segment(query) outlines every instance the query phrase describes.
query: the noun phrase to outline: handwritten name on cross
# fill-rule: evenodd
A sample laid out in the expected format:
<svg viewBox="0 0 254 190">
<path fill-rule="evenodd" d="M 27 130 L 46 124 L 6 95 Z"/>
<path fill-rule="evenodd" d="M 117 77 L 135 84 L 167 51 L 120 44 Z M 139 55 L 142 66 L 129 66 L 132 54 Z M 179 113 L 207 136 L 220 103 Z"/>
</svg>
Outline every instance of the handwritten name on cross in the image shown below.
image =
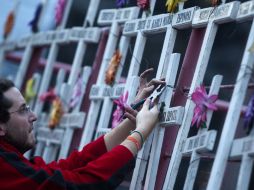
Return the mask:
<svg viewBox="0 0 254 190">
<path fill-rule="evenodd" d="M 100 29 L 97 27 L 84 28 L 82 27 L 75 27 L 73 28 L 72 28 L 70 33 L 70 37 L 69 37 L 71 41 L 77 41 L 82 40 L 86 42 L 95 43 L 97 43 L 99 41 L 100 35 Z"/>
<path fill-rule="evenodd" d="M 194 151 L 199 152 L 197 153 L 205 152 L 213 150 L 214 144 L 216 139 L 216 135 L 217 133 L 215 130 L 211 130 L 207 132 L 199 135 L 187 138 L 184 144 L 183 143 L 182 152 L 185 155 L 191 154 Z"/>
<path fill-rule="evenodd" d="M 89 98 L 92 100 L 99 99 L 103 99 L 105 97 L 109 97 L 113 99 L 117 99 L 118 98 L 123 94 L 125 86 L 125 84 L 117 84 L 112 87 L 107 85 L 93 85 L 90 91 Z"/>
<path fill-rule="evenodd" d="M 184 113 L 184 107 L 179 106 L 177 107 L 164 108 L 163 112 L 160 114 L 159 119 L 159 125 L 162 126 L 177 125 L 181 125 L 182 123 L 182 121 Z"/>
<path fill-rule="evenodd" d="M 116 21 L 119 23 L 123 23 L 133 18 L 134 16 L 134 15 L 138 14 L 138 8 L 136 7 L 128 7 L 130 8 L 113 9 L 109 9 L 101 10 L 99 15 L 98 18 L 98 24 L 101 25 L 108 25 Z"/>
<path fill-rule="evenodd" d="M 235 20 L 236 15 L 235 14 L 237 13 L 239 6 L 239 2 L 232 2 L 230 3 L 224 4 L 219 6 L 215 8 L 211 7 L 197 10 L 194 15 L 193 21 L 192 23 L 193 27 L 202 27 L 206 26 L 209 20 L 219 24 L 229 22 Z"/>
<path fill-rule="evenodd" d="M 239 22 L 241 22 L 247 20 L 251 20 L 254 16 L 254 1 L 249 1 L 245 2 L 241 4 L 237 15 L 237 19 L 235 19 Z"/>
</svg>

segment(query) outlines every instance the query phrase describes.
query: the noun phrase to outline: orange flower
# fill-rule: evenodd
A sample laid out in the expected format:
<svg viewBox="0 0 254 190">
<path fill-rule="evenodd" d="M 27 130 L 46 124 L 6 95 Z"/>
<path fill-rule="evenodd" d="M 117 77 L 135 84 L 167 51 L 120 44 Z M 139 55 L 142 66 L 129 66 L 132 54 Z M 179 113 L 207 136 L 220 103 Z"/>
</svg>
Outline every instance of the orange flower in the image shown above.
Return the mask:
<svg viewBox="0 0 254 190">
<path fill-rule="evenodd" d="M 8 16 L 5 23 L 4 32 L 4 36 L 3 36 L 5 40 L 7 37 L 8 37 L 12 30 L 14 25 L 14 20 L 15 18 L 14 13 L 15 12 L 11 11 Z"/>
<path fill-rule="evenodd" d="M 216 6 L 220 4 L 221 2 L 221 0 L 211 0 L 211 2 L 212 6 Z"/>
<path fill-rule="evenodd" d="M 122 57 L 119 51 L 120 50 L 116 50 L 116 51 L 111 59 L 107 70 L 105 76 L 105 83 L 109 85 L 112 85 L 114 83 L 116 72 L 121 60 L 121 56 Z"/>
<path fill-rule="evenodd" d="M 63 110 L 63 106 L 61 101 L 60 98 L 56 98 L 53 102 L 53 108 L 50 114 L 49 127 L 49 128 L 54 129 L 60 122 L 62 116 L 64 112 Z"/>
</svg>

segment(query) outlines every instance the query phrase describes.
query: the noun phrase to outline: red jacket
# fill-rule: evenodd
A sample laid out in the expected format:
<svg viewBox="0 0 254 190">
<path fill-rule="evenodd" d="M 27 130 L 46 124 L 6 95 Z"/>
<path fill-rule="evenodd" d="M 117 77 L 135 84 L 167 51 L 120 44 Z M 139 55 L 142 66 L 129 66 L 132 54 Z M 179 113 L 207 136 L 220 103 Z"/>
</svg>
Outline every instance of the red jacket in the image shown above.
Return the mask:
<svg viewBox="0 0 254 190">
<path fill-rule="evenodd" d="M 92 190 L 113 189 L 119 185 L 123 179 L 127 171 L 133 168 L 128 165 L 133 165 L 133 155 L 126 147 L 119 145 L 115 147 L 112 151 L 107 152 L 103 136 L 84 147 L 81 152 L 74 151 L 67 159 L 47 164 L 43 161 L 41 157 L 36 157 L 30 161 L 25 158 L 17 149 L 2 140 L 0 142 L 0 190 L 14 190 L 18 189 L 33 190 L 62 190 L 64 189 L 77 190 L 81 189 L 86 190 Z"/>
</svg>

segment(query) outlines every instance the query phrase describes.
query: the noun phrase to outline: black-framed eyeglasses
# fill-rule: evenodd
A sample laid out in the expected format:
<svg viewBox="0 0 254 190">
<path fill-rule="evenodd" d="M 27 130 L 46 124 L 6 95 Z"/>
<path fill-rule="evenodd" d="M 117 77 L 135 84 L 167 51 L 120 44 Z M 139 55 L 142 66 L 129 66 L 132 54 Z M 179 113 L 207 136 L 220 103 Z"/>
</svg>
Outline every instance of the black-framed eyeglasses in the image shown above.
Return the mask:
<svg viewBox="0 0 254 190">
<path fill-rule="evenodd" d="M 12 112 L 8 112 L 11 114 L 18 112 L 19 114 L 23 115 L 31 113 L 32 111 L 29 105 L 26 105 L 21 107 L 17 110 Z"/>
</svg>

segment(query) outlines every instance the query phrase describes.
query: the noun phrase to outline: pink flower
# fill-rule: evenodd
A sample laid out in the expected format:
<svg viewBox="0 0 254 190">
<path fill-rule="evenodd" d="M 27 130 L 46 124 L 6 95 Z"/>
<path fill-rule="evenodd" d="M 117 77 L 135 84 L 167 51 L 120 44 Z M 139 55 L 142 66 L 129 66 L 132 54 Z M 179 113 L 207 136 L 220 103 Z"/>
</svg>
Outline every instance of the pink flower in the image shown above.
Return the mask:
<svg viewBox="0 0 254 190">
<path fill-rule="evenodd" d="M 149 0 L 138 0 L 137 3 L 137 4 L 141 9 L 145 10 L 149 9 L 150 5 L 150 4 Z"/>
<path fill-rule="evenodd" d="M 58 0 L 55 10 L 55 18 L 56 24 L 57 26 L 61 24 L 59 23 L 61 23 L 64 12 L 65 7 L 66 3 L 66 1 L 64 0 Z"/>
<path fill-rule="evenodd" d="M 191 125 L 192 127 L 195 123 L 199 129 L 201 123 L 202 125 L 206 123 L 207 117 L 206 115 L 208 110 L 217 110 L 215 103 L 218 98 L 218 96 L 216 95 L 208 95 L 203 85 L 200 85 L 202 86 L 196 88 L 195 92 L 192 93 L 191 98 L 192 100 L 196 105 L 194 109 L 194 115 L 192 119 Z"/>
<path fill-rule="evenodd" d="M 40 101 L 45 102 L 46 101 L 53 102 L 53 100 L 55 100 L 57 96 L 55 93 L 54 89 L 50 89 L 49 91 L 45 92 L 39 96 Z"/>
<path fill-rule="evenodd" d="M 74 108 L 79 102 L 81 98 L 82 93 L 81 88 L 82 90 L 82 80 L 80 77 L 78 78 L 73 90 L 72 96 L 70 100 L 69 106 L 70 108 Z"/>
<path fill-rule="evenodd" d="M 127 106 L 128 92 L 124 93 L 126 94 L 122 94 L 119 98 L 120 99 L 114 100 L 115 105 L 116 103 L 117 105 L 117 107 L 113 114 L 112 128 L 114 128 L 119 125 L 119 124 L 123 119 L 123 115 L 125 111 L 125 107 Z"/>
</svg>

